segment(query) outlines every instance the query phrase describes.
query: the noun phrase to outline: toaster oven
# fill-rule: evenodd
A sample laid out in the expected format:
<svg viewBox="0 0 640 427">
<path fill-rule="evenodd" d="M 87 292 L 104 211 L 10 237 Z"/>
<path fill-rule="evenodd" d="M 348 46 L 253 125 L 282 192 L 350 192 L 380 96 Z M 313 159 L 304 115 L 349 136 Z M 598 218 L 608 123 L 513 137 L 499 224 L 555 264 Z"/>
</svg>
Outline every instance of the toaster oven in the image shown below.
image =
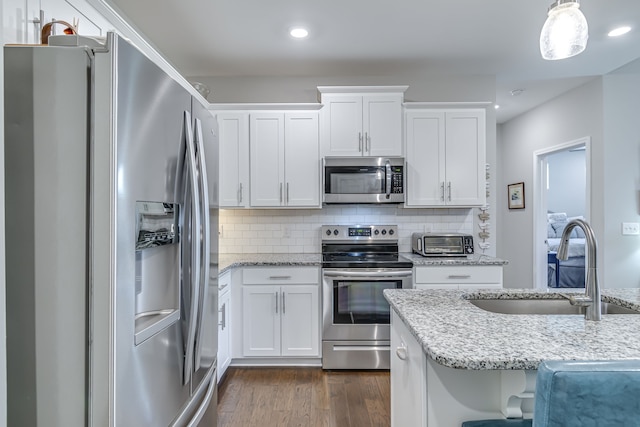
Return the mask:
<svg viewBox="0 0 640 427">
<path fill-rule="evenodd" d="M 412 251 L 426 257 L 438 257 L 465 256 L 474 254 L 474 249 L 473 236 L 467 234 L 455 233 L 442 234 L 428 233 L 412 233 Z"/>
</svg>

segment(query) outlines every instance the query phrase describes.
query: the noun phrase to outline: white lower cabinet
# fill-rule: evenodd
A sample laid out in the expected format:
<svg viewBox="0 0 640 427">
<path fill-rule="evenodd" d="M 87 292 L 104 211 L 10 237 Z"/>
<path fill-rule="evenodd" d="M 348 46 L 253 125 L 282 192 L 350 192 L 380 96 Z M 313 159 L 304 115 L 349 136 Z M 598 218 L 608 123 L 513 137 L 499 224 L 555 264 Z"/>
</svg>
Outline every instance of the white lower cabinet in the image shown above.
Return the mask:
<svg viewBox="0 0 640 427">
<path fill-rule="evenodd" d="M 392 310 L 391 325 L 391 352 L 390 375 L 391 401 L 391 427 L 459 427 L 462 422 L 472 420 L 530 417 L 534 403 L 532 390 L 535 390 L 535 371 L 455 369 L 441 365 L 426 355 L 425 351 L 396 312 Z"/>
<path fill-rule="evenodd" d="M 503 267 L 498 265 L 480 266 L 423 266 L 415 267 L 414 276 L 414 287 L 417 289 L 462 289 L 485 288 L 503 288 Z"/>
<path fill-rule="evenodd" d="M 243 273 L 242 300 L 242 357 L 296 356 L 315 357 L 320 356 L 320 331 L 319 270 L 315 268 L 277 268 L 244 268 Z"/>
<path fill-rule="evenodd" d="M 392 311 L 390 344 L 391 348 L 390 362 L 391 378 L 391 427 L 416 426 L 426 426 L 427 379 L 425 370 L 426 366 L 426 357 L 424 351 L 395 311 Z"/>
<path fill-rule="evenodd" d="M 218 372 L 218 383 L 229 366 L 231 361 L 231 303 L 231 275 L 229 271 L 219 276 L 218 287 L 219 294 L 218 303 L 218 365 L 217 374 Z"/>
</svg>

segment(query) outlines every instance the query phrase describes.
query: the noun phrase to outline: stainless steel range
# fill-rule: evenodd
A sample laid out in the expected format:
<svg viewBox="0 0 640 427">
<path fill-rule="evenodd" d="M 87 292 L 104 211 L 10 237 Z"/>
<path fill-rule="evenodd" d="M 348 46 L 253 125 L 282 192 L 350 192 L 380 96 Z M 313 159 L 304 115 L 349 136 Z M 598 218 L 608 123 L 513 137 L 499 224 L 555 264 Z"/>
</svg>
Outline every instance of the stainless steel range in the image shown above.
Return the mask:
<svg viewBox="0 0 640 427">
<path fill-rule="evenodd" d="M 390 353 L 390 307 L 383 295 L 383 289 L 412 288 L 412 263 L 398 254 L 398 230 L 396 225 L 328 225 L 322 227 L 323 287 L 323 369 L 389 369 Z"/>
</svg>

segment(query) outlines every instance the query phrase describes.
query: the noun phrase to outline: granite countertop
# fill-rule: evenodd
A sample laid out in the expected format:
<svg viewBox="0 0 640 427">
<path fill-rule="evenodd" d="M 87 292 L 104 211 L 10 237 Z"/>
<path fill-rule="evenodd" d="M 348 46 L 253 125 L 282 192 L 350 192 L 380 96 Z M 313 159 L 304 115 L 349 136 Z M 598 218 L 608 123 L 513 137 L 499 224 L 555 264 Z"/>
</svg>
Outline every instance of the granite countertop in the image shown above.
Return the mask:
<svg viewBox="0 0 640 427">
<path fill-rule="evenodd" d="M 426 257 L 413 253 L 401 253 L 401 255 L 411 261 L 416 266 L 451 266 L 474 265 L 484 266 L 489 265 L 504 265 L 508 264 L 508 261 L 485 255 L 481 255 L 477 254 L 460 257 Z"/>
<path fill-rule="evenodd" d="M 292 254 L 262 254 L 258 253 L 244 254 L 219 254 L 219 275 L 228 270 L 239 267 L 252 266 L 321 266 L 322 262 L 322 253 Z M 416 254 L 408 253 L 401 253 L 402 256 L 410 261 L 416 266 L 449 266 L 472 265 L 506 265 L 508 262 L 504 260 L 484 255 L 473 255 L 464 257 L 444 258 L 426 258 Z"/>
<path fill-rule="evenodd" d="M 392 307 L 399 315 L 430 358 L 442 365 L 453 368 L 479 370 L 508 369 L 517 370 L 535 369 L 542 360 L 595 360 L 640 359 L 640 315 L 605 314 L 599 322 L 585 320 L 583 315 L 521 315 L 492 313 L 472 305 L 467 299 L 484 299 L 563 298 L 559 293 L 521 289 L 487 290 L 385 290 L 384 295 Z M 602 289 L 602 300 L 640 311 L 640 289 Z"/>
<path fill-rule="evenodd" d="M 219 254 L 219 275 L 228 270 L 239 267 L 252 266 L 321 266 L 323 256 L 319 253 L 297 254 Z"/>
</svg>

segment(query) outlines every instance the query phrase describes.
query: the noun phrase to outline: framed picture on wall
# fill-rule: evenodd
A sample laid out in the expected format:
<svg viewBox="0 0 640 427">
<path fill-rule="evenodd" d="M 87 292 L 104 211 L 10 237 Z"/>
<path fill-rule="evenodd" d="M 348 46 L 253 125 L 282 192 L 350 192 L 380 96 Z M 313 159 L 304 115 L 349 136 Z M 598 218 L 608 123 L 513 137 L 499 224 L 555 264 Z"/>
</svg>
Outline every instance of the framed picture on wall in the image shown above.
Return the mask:
<svg viewBox="0 0 640 427">
<path fill-rule="evenodd" d="M 525 203 L 524 182 L 519 183 L 509 184 L 508 187 L 508 209 L 525 209 Z"/>
</svg>

